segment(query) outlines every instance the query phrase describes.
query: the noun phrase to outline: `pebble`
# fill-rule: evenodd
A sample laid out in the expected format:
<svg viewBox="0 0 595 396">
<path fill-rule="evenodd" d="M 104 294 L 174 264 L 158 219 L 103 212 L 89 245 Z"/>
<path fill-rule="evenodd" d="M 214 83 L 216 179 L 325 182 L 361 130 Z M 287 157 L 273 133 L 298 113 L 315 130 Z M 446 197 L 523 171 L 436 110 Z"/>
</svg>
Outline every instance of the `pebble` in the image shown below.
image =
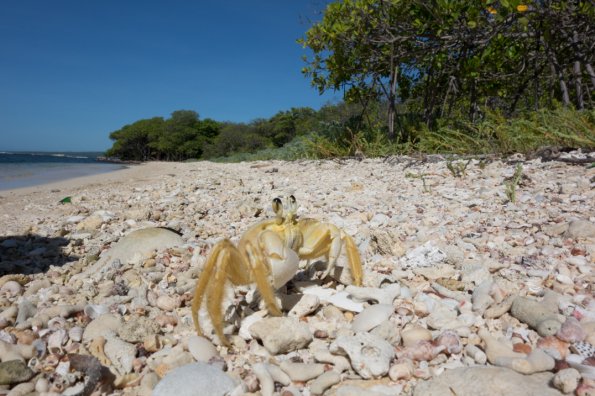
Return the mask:
<svg viewBox="0 0 595 396">
<path fill-rule="evenodd" d="M 0 385 L 11 385 L 16 384 L 30 380 L 36 373 L 28 367 L 27 364 L 20 360 L 10 360 L 8 361 L 2 361 L 0 364 Z"/>
<path fill-rule="evenodd" d="M 362 378 L 366 379 L 382 377 L 387 374 L 390 367 L 390 363 L 394 356 L 394 349 L 391 344 L 384 340 L 369 333 L 362 332 L 352 336 L 344 336 L 337 338 L 331 345 L 329 350 L 333 353 L 345 353 L 349 358 L 352 367 Z"/>
<path fill-rule="evenodd" d="M 372 329 L 388 319 L 394 310 L 392 303 L 390 304 L 378 304 L 367 307 L 361 312 L 355 316 L 351 324 L 352 330 L 355 332 L 364 332 L 372 330 Z"/>
<path fill-rule="evenodd" d="M 307 346 L 314 337 L 306 324 L 301 322 L 294 318 L 284 317 L 272 317 L 260 320 L 253 324 L 249 330 L 252 336 L 261 340 L 266 349 L 273 355 L 290 352 Z"/>
<path fill-rule="evenodd" d="M 209 340 L 204 337 L 198 336 L 190 336 L 187 340 L 187 348 L 197 362 L 208 362 L 219 355 L 215 346 Z"/>
<path fill-rule="evenodd" d="M 216 367 L 203 363 L 194 363 L 179 367 L 169 372 L 155 387 L 152 394 L 154 396 L 194 396 L 199 390 L 201 395 L 208 396 L 221 396 L 230 392 L 236 388 L 236 384 L 232 378 Z"/>
<path fill-rule="evenodd" d="M 476 395 L 483 394 L 497 396 L 525 396 L 529 395 L 550 396 L 561 396 L 562 394 L 548 385 L 553 377 L 553 373 L 542 373 L 530 375 L 523 375 L 507 368 L 495 367 L 467 367 L 446 371 L 441 375 L 429 381 L 423 382 L 415 387 L 414 396 L 441 396 L 445 394 L 445 390 L 449 390 L 452 394 L 461 395 Z"/>
<path fill-rule="evenodd" d="M 88 374 L 68 366 L 68 354 L 90 353 L 119 378 L 105 380 L 103 393 L 119 392 L 115 385 L 132 394 L 150 394 L 160 380 L 173 395 L 198 389 L 191 375 L 182 375 L 177 383 L 168 386 L 164 379 L 189 363 L 208 361 L 218 374 L 197 374 L 209 383 L 217 376 L 233 381 L 223 390 L 233 395 L 258 391 L 262 394 L 424 394 L 424 381 L 449 380 L 458 395 L 466 392 L 514 395 L 517 388 L 524 394 L 555 394 L 573 388 L 577 371 L 582 377 L 573 393 L 581 396 L 592 392 L 595 309 L 591 289 L 595 253 L 592 169 L 536 160 L 524 161 L 523 172 L 531 181 L 518 186 L 518 201 L 513 205 L 504 203 L 502 181 L 515 171 L 512 165 L 495 159 L 483 168 L 471 161 L 463 178 L 453 178 L 443 160 L 422 162 L 406 156 L 379 160 L 310 161 L 219 164 L 208 162 L 159 164 L 175 177 L 146 173 L 141 182 L 131 179 L 117 185 L 88 186 L 70 192 L 73 204 L 59 206 L 54 193 L 41 192 L 15 200 L 7 195 L 0 210 L 3 221 L 0 249 L 3 259 L 0 275 L 0 364 L 16 361 L 34 373 L 34 379 L 1 387 L 14 393 L 33 386 L 46 395 L 80 393 Z M 243 231 L 255 222 L 272 216 L 270 199 L 294 193 L 299 204 L 298 215 L 334 223 L 354 238 L 363 259 L 363 286 L 353 286 L 345 255 L 341 254 L 330 279 L 317 279 L 325 257 L 309 269 L 305 261 L 293 280 L 279 290 L 284 316 L 275 319 L 257 306 L 249 285 L 225 289 L 224 326 L 233 347 L 214 346 L 205 315 L 205 338 L 196 337 L 190 312 L 193 290 L 213 244 L 225 237 L 236 243 Z M 406 172 L 425 174 L 426 191 L 417 180 L 405 177 Z M 517 370 L 525 375 L 529 385 L 519 384 Z M 436 385 L 441 394 L 450 384 Z M 312 369 L 307 380 L 299 374 Z M 279 365 L 289 370 L 296 383 Z"/>
<path fill-rule="evenodd" d="M 321 375 L 324 371 L 324 364 L 308 363 L 295 363 L 288 361 L 283 361 L 280 365 L 280 367 L 289 377 L 292 381 L 297 381 L 306 382 Z"/>
<path fill-rule="evenodd" d="M 559 331 L 562 325 L 558 311 L 557 304 L 545 300 L 540 302 L 524 297 L 518 297 L 514 299 L 511 308 L 511 314 L 520 321 L 527 324 L 533 328 L 542 336 L 554 335 Z"/>
<path fill-rule="evenodd" d="M 311 395 L 322 395 L 327 389 L 341 381 L 341 375 L 337 372 L 333 370 L 324 373 L 317 378 L 309 384 Z"/>
<path fill-rule="evenodd" d="M 552 383 L 555 387 L 561 391 L 566 394 L 570 394 L 574 392 L 577 388 L 581 379 L 581 374 L 576 369 L 572 368 L 566 368 L 568 369 L 563 369 L 557 372 L 553 378 Z"/>
</svg>

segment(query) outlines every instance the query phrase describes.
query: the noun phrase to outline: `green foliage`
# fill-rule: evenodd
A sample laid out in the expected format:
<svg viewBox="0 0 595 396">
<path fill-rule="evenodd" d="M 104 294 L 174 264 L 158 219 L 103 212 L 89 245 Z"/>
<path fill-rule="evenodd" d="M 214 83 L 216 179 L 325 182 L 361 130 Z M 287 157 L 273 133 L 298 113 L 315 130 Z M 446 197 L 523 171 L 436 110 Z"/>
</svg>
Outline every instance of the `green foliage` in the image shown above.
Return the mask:
<svg viewBox="0 0 595 396">
<path fill-rule="evenodd" d="M 466 174 L 466 169 L 472 160 L 470 158 L 467 162 L 461 161 L 457 161 L 447 160 L 446 164 L 448 169 L 454 177 L 461 178 L 465 176 Z"/>
<path fill-rule="evenodd" d="M 508 117 L 524 110 L 535 110 L 548 107 L 556 100 L 568 107 L 572 104 L 578 109 L 593 108 L 595 89 L 593 75 L 594 52 L 592 48 L 592 38 L 595 34 L 595 7 L 592 1 L 571 2 L 559 0 L 545 2 L 513 0 L 499 1 L 471 0 L 340 0 L 328 5 L 320 22 L 314 24 L 299 42 L 313 53 L 302 71 L 320 92 L 343 89 L 347 102 L 366 102 L 373 98 L 380 98 L 387 103 L 386 131 L 391 138 L 395 121 L 402 141 L 413 138 L 408 130 L 398 123 L 402 117 L 395 108 L 399 103 L 405 105 L 408 112 L 416 113 L 433 132 L 446 117 L 478 123 L 483 115 L 482 109 L 501 112 Z M 462 136 L 446 137 L 445 144 Z M 446 132 L 456 136 L 456 128 Z"/>
<path fill-rule="evenodd" d="M 188 110 L 179 110 L 172 113 L 170 118 L 165 120 L 161 117 L 140 120 L 111 133 L 109 138 L 114 140 L 114 144 L 105 154 L 110 157 L 117 157 L 123 160 L 145 161 L 150 160 L 182 160 L 190 158 L 198 158 L 202 155 L 203 147 L 211 141 L 218 133 L 220 127 L 218 123 L 210 119 L 200 120 L 196 112 Z"/>
<path fill-rule="evenodd" d="M 504 181 L 505 188 L 505 192 L 508 199 L 511 203 L 516 203 L 516 189 L 520 182 L 523 174 L 522 172 L 523 170 L 522 166 L 520 163 L 516 165 L 514 174 L 511 178 Z"/>
<path fill-rule="evenodd" d="M 595 110 L 580 112 L 572 109 L 564 108 L 558 108 L 552 111 L 544 109 L 511 119 L 507 119 L 500 113 L 487 111 L 484 120 L 477 123 L 473 123 L 469 121 L 457 121 L 446 123 L 432 132 L 426 127 L 415 133 L 418 140 L 416 146 L 418 150 L 427 153 L 477 154 L 482 153 L 497 153 L 505 155 L 511 154 L 516 152 L 527 153 L 544 146 L 578 147 L 595 148 Z"/>
</svg>

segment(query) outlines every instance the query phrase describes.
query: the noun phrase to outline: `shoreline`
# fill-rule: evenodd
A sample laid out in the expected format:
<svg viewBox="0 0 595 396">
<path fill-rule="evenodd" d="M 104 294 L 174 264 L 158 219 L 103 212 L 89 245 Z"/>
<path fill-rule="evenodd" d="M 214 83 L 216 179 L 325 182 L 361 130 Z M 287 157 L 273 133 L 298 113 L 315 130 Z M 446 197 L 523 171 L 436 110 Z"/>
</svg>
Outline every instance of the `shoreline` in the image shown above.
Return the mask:
<svg viewBox="0 0 595 396">
<path fill-rule="evenodd" d="M 258 390 L 259 368 L 293 376 L 303 393 L 320 394 L 320 382 L 327 379 L 322 362 L 350 377 L 336 375 L 327 394 L 362 393 L 379 383 L 394 394 L 441 394 L 423 389 L 449 389 L 453 378 L 462 384 L 468 374 L 485 384 L 483 393 L 497 394 L 501 382 L 523 388 L 530 374 L 545 371 L 534 378 L 535 394 L 552 394 L 555 360 L 546 353 L 532 311 L 552 313 L 558 326 L 579 326 L 591 346 L 595 344 L 595 302 L 591 299 L 595 268 L 595 169 L 536 159 L 522 162 L 522 178 L 517 179 L 515 202 L 510 202 L 506 184 L 517 171 L 517 163 L 470 161 L 463 176 L 455 177 L 445 162 L 391 162 L 378 159 L 340 161 L 264 161 L 221 164 L 207 161 L 190 163 L 152 162 L 113 172 L 0 193 L 0 271 L 0 280 L 5 280 L 0 327 L 17 356 L 31 363 L 28 346 L 35 340 L 54 352 L 37 360 L 25 385 L 32 389 L 40 382 L 62 380 L 56 358 L 90 353 L 118 379 L 100 385 L 119 395 L 145 395 L 172 386 L 171 376 L 181 375 L 174 384 L 191 390 L 206 386 L 192 384 L 213 378 L 212 368 L 224 365 L 217 378 L 232 379 L 242 393 Z M 192 294 L 215 244 L 227 237 L 234 245 L 248 229 L 272 214 L 272 198 L 295 195 L 298 216 L 336 225 L 351 237 L 361 257 L 364 289 L 351 286 L 344 253 L 328 279 L 321 279 L 323 266 L 300 271 L 277 296 L 287 303 L 281 318 L 259 314 L 259 305 L 242 287 L 222 299 L 233 298 L 224 320 L 233 349 L 219 345 L 205 309 L 199 313 L 206 338 L 197 337 L 191 313 Z M 527 335 L 518 340 L 531 355 L 515 351 L 519 366 L 507 363 L 513 347 L 498 340 L 511 331 Z M 375 352 L 369 363 L 355 354 L 363 344 Z M 356 352 L 336 353 L 337 345 L 358 344 Z M 39 310 L 17 322 L 27 307 L 26 300 Z M 486 354 L 504 357 L 491 367 L 486 367 Z M 84 385 L 81 374 L 69 386 L 70 392 Z M 457 394 L 477 394 L 477 385 L 468 391 L 456 388 Z M 377 366 L 376 381 L 364 368 Z M 314 372 L 304 380 L 296 371 Z M 71 203 L 59 204 L 59 200 L 71 195 Z M 547 293 L 560 301 L 538 298 Z M 506 379 L 489 382 L 496 373 Z M 216 363 L 193 366 L 194 361 Z M 298 355 L 304 363 L 291 360 Z"/>
</svg>

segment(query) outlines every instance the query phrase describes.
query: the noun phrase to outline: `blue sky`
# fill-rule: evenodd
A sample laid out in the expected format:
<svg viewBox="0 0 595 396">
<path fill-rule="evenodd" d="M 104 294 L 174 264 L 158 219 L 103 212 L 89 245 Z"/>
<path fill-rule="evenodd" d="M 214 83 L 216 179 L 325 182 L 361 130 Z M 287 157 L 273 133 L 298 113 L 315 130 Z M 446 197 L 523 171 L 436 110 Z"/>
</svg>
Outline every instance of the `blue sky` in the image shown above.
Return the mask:
<svg viewBox="0 0 595 396">
<path fill-rule="evenodd" d="M 256 118 L 269 117 L 278 111 L 303 106 L 318 108 L 326 102 L 340 99 L 340 93 L 331 93 L 320 96 L 300 71 L 304 64 L 301 58 L 306 52 L 294 40 L 303 36 L 311 20 L 318 20 L 326 0 L 294 0 L 130 1 L 32 0 L 3 2 L 0 18 L 0 150 L 101 151 L 110 147 L 109 133 L 139 119 L 160 116 L 167 117 L 174 110 L 187 109 L 197 111 L 201 118 L 211 118 L 221 121 L 247 122 Z"/>
</svg>

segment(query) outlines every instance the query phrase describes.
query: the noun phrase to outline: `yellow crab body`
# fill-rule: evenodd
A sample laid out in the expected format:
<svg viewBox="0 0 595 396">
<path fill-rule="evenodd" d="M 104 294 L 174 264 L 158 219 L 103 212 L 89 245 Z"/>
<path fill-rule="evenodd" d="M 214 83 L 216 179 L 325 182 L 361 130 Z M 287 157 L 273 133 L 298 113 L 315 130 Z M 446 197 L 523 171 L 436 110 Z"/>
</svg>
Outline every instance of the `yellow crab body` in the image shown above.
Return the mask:
<svg viewBox="0 0 595 396">
<path fill-rule="evenodd" d="M 291 195 L 286 209 L 279 198 L 273 199 L 273 207 L 276 217 L 256 224 L 245 232 L 236 247 L 227 239 L 216 244 L 211 251 L 197 284 L 192 304 L 192 316 L 198 335 L 202 334 L 198 314 L 204 299 L 214 329 L 221 342 L 228 344 L 223 332 L 223 317 L 221 305 L 226 282 L 230 281 L 233 285 L 243 285 L 255 283 L 270 314 L 278 316 L 282 313 L 273 293 L 291 280 L 298 270 L 300 260 L 310 260 L 325 256 L 328 264 L 323 277 L 332 271 L 344 246 L 354 284 L 361 285 L 362 279 L 362 270 L 360 256 L 353 239 L 333 224 L 322 223 L 314 219 L 297 219 L 295 214 L 297 207 L 295 198 Z"/>
</svg>

